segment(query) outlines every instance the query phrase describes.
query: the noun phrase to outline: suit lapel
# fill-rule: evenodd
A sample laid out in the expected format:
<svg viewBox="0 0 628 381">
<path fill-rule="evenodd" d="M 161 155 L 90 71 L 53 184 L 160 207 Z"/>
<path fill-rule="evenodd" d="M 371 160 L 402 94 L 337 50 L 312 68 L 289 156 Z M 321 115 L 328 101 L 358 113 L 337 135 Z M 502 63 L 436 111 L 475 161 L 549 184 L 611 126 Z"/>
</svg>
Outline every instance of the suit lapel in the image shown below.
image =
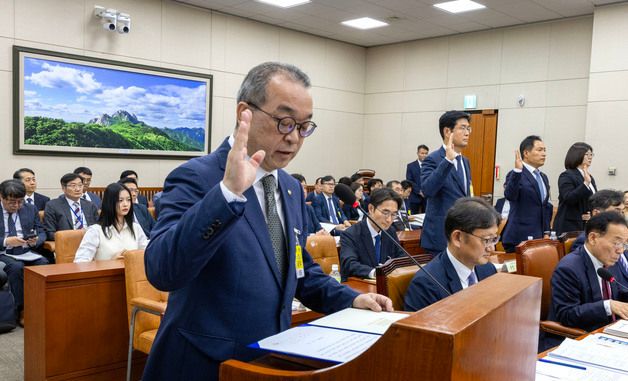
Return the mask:
<svg viewBox="0 0 628 381">
<path fill-rule="evenodd" d="M 73 212 L 65 197 L 62 197 L 61 199 L 63 203 L 62 206 L 63 213 L 67 220 L 70 227 L 70 229 L 74 229 L 74 224 L 72 216 Z"/>
<path fill-rule="evenodd" d="M 452 294 L 462 290 L 462 286 L 460 280 L 454 267 L 450 260 L 446 251 L 445 251 L 440 254 L 443 262 L 448 279 L 448 283 L 450 290 Z"/>
<path fill-rule="evenodd" d="M 541 195 L 538 184 L 535 177 L 534 176 L 525 166 L 522 171 L 524 175 L 533 186 L 534 189 L 537 195 L 536 199 L 539 204 L 542 204 L 541 199 Z M 546 184 L 546 189 L 548 189 L 547 186 Z M 544 182 L 545 184 L 545 180 L 543 180 Z M 547 199 L 547 194 L 546 197 Z"/>
<path fill-rule="evenodd" d="M 20 220 L 20 224 L 22 229 L 23 234 L 28 231 L 32 229 L 33 229 L 34 226 L 32 226 L 30 219 L 28 215 L 27 210 L 24 206 L 18 210 L 18 215 Z"/>
<path fill-rule="evenodd" d="M 296 268 L 295 261 L 296 257 L 295 250 L 297 242 L 297 234 L 295 228 L 303 233 L 304 226 L 297 226 L 296 215 L 295 211 L 300 211 L 299 200 L 302 199 L 302 194 L 290 188 L 286 174 L 282 170 L 278 170 L 278 181 L 284 219 L 286 240 L 288 261 L 285 290 L 286 294 L 290 294 L 286 291 L 293 289 L 293 284 L 296 280 Z"/>
<path fill-rule="evenodd" d="M 375 267 L 378 265 L 374 246 L 372 242 L 373 240 L 371 236 L 370 231 L 367 225 L 368 223 L 365 218 L 360 224 L 363 226 L 360 226 L 360 239 L 366 248 L 367 255 L 370 262 L 370 266 Z M 380 248 L 380 254 L 384 251 Z"/>
<path fill-rule="evenodd" d="M 592 292 L 592 297 L 594 301 L 598 301 L 602 300 L 602 292 L 600 287 L 600 283 L 597 277 L 594 266 L 585 249 L 580 247 L 580 255 L 581 255 L 585 265 L 585 269 L 586 275 L 590 285 Z"/>
</svg>

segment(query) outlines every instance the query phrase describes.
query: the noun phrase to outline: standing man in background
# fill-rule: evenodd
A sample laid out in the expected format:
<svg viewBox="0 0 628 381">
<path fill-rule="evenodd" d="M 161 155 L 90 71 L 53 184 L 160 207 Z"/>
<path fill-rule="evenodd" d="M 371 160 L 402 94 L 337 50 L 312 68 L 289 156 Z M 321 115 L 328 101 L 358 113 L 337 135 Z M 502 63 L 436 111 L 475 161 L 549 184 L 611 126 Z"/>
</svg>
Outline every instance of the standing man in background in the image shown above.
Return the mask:
<svg viewBox="0 0 628 381">
<path fill-rule="evenodd" d="M 444 229 L 444 221 L 448 210 L 459 198 L 471 196 L 471 173 L 468 159 L 462 156 L 461 152 L 468 144 L 472 129 L 470 125 L 470 115 L 460 111 L 447 111 L 439 118 L 439 132 L 443 141 L 443 146 L 426 157 L 421 169 L 421 187 L 426 200 L 426 208 L 421 239 L 421 245 L 426 251 L 435 255 L 443 251 L 447 246 L 447 241 Z"/>
<path fill-rule="evenodd" d="M 218 380 L 220 363 L 231 358 L 246 361 L 259 356 L 259 351 L 246 347 L 252 343 L 290 328 L 292 299 L 296 297 L 307 307 L 327 314 L 349 307 L 392 310 L 391 300 L 378 294 L 359 294 L 326 275 L 305 250 L 306 244 L 305 200 L 300 183 L 282 169 L 295 157 L 305 140 L 315 129 L 309 77 L 295 66 L 269 62 L 258 65 L 247 74 L 238 93 L 236 114 L 237 126 L 233 134 L 209 155 L 190 160 L 171 172 L 165 181 L 161 213 L 145 255 L 147 279 L 157 288 L 169 292 L 168 306 L 146 364 L 143 380 Z"/>
<path fill-rule="evenodd" d="M 417 147 L 417 160 L 413 161 L 407 165 L 406 175 L 406 179 L 412 183 L 412 191 L 409 198 L 410 212 L 414 214 L 422 213 L 424 208 L 424 196 L 421 190 L 421 169 L 423 162 L 429 154 L 429 149 L 426 145 L 422 144 Z"/>
<path fill-rule="evenodd" d="M 514 252 L 517 245 L 531 237 L 535 239 L 542 238 L 545 231 L 549 231 L 553 208 L 550 199 L 550 189 L 548 177 L 538 169 L 544 165 L 546 158 L 546 147 L 539 136 L 532 135 L 525 138 L 521 143 L 518 151 L 515 151 L 515 168 L 506 175 L 504 196 L 510 203 L 508 222 L 503 232 L 503 245 L 506 252 Z"/>
</svg>

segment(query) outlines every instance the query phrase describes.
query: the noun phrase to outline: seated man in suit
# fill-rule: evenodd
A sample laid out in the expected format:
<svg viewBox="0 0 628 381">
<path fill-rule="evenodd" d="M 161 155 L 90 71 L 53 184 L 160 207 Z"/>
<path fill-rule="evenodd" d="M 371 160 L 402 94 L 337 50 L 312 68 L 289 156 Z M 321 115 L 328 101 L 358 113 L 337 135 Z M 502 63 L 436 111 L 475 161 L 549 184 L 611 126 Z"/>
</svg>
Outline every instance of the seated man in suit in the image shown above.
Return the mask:
<svg viewBox="0 0 628 381">
<path fill-rule="evenodd" d="M 315 198 L 322 194 L 322 190 L 321 177 L 318 177 L 315 182 L 314 189 L 314 191 L 307 194 L 306 198 L 306 202 L 308 202 L 312 204 Z"/>
<path fill-rule="evenodd" d="M 362 278 L 375 278 L 375 267 L 391 258 L 396 258 L 404 255 L 402 251 L 385 235 L 380 230 L 369 218 L 364 218 L 362 221 L 348 228 L 341 234 L 340 269 L 342 280 L 352 276 Z M 402 203 L 401 197 L 395 192 L 385 187 L 372 193 L 368 209 L 369 215 L 398 242 L 395 229 L 391 227 L 393 219 Z"/>
<path fill-rule="evenodd" d="M 139 178 L 137 173 L 133 170 L 126 170 L 122 172 L 120 176 L 120 180 L 121 180 L 128 177 L 135 179 L 138 186 L 139 188 Z M 143 205 L 148 208 L 148 201 L 146 197 L 138 193 L 136 199 L 137 200 L 133 203 L 138 203 Z"/>
<path fill-rule="evenodd" d="M 339 233 L 351 225 L 340 207 L 338 196 L 334 195 L 334 189 L 336 184 L 333 176 L 328 175 L 321 178 L 322 189 L 322 193 L 312 201 L 312 206 L 320 223 L 330 223 L 336 225 L 336 226 L 332 234 Z"/>
<path fill-rule="evenodd" d="M 35 205 L 38 211 L 43 211 L 47 202 L 51 199 L 46 196 L 36 192 L 37 187 L 37 183 L 36 178 L 34 171 L 28 168 L 21 168 L 16 171 L 13 175 L 13 179 L 20 180 L 24 185 L 26 189 L 25 202 L 27 204 Z"/>
<path fill-rule="evenodd" d="M 426 145 L 422 144 L 417 147 L 417 159 L 407 164 L 406 173 L 406 180 L 412 182 L 412 191 L 409 198 L 410 208 L 413 214 L 422 213 L 424 208 L 424 196 L 421 190 L 421 166 L 429 153 L 429 149 Z"/>
<path fill-rule="evenodd" d="M 131 177 L 127 177 L 118 181 L 118 183 L 125 185 L 131 193 L 132 201 L 134 203 L 133 207 L 134 217 L 134 222 L 138 223 L 141 227 L 146 236 L 146 237 L 150 239 L 150 234 L 155 222 L 149 211 L 147 207 L 142 204 L 138 203 L 137 198 L 139 192 L 137 183 L 135 179 Z"/>
<path fill-rule="evenodd" d="M 544 165 L 546 157 L 546 148 L 540 136 L 532 135 L 525 138 L 521 143 L 518 151 L 515 151 L 515 168 L 506 175 L 504 195 L 510 204 L 508 222 L 504 228 L 502 240 L 506 252 L 514 252 L 517 245 L 531 237 L 535 239 L 542 238 L 545 232 L 550 230 L 550 224 L 553 207 L 550 201 L 550 187 L 548 177 L 538 169 Z"/>
<path fill-rule="evenodd" d="M 551 282 L 552 288 L 552 298 L 548 320 L 556 321 L 566 326 L 591 331 L 608 324 L 617 319 L 628 319 L 628 290 L 623 290 L 617 284 L 608 282 L 597 276 L 597 270 L 602 267 L 609 267 L 614 265 L 623 253 L 628 242 L 628 226 L 623 216 L 614 212 L 603 212 L 592 217 L 585 226 L 586 240 L 585 245 L 564 257 L 559 263 L 553 273 Z"/>
<path fill-rule="evenodd" d="M 326 230 L 322 228 L 320 224 L 312 206 L 308 204 L 305 205 L 307 215 L 305 217 L 307 228 L 307 235 L 317 234 L 315 235 L 330 235 Z M 307 183 L 305 178 L 302 174 L 294 173 L 290 175 L 296 179 L 297 179 L 303 188 L 304 196 L 307 194 Z"/>
<path fill-rule="evenodd" d="M 604 189 L 598 191 L 589 198 L 589 205 L 591 216 L 597 215 L 603 212 L 615 212 L 623 216 L 625 215 L 625 206 L 623 202 L 623 196 L 622 192 L 614 190 Z M 628 284 L 628 249 L 619 259 L 615 265 L 609 267 L 609 271 L 615 276 L 620 283 L 624 284 Z M 586 240 L 586 236 L 585 232 L 582 232 L 573 243 L 571 247 L 572 252 L 576 251 L 583 246 Z"/>
<path fill-rule="evenodd" d="M 92 177 L 92 172 L 89 168 L 85 167 L 78 167 L 72 172 L 79 175 L 83 180 L 83 193 L 82 198 L 95 204 L 99 210 L 102 202 L 99 196 L 92 192 L 89 192 L 89 188 L 91 183 Z"/>
<path fill-rule="evenodd" d="M 497 232 L 501 217 L 483 198 L 461 198 L 449 209 L 445 221 L 445 232 L 448 244 L 446 249 L 425 266 L 424 271 L 419 270 L 415 275 L 408 288 L 404 299 L 405 309 L 409 311 L 416 311 L 428 306 L 448 296 L 425 272 L 430 273 L 452 294 L 468 287 L 496 273 L 495 265 L 488 262 L 488 258 L 498 240 Z"/>
<path fill-rule="evenodd" d="M 23 315 L 24 295 L 23 276 L 24 266 L 49 264 L 47 260 L 41 256 L 30 252 L 31 248 L 41 246 L 45 240 L 45 233 L 41 224 L 35 204 L 25 204 L 24 199 L 26 192 L 24 184 L 18 180 L 12 179 L 0 183 L 0 201 L 3 217 L 0 221 L 0 231 L 2 235 L 0 242 L 0 262 L 5 263 L 4 270 L 7 275 L 9 283 L 19 315 L 19 324 L 23 326 Z"/>
<path fill-rule="evenodd" d="M 412 230 L 412 229 L 409 223 L 408 215 L 408 211 L 405 204 L 404 199 L 404 191 L 402 186 L 400 182 L 396 180 L 391 180 L 386 184 L 386 188 L 390 189 L 399 195 L 402 200 L 402 202 L 396 214 L 393 222 L 393 226 L 396 231 Z"/>
<path fill-rule="evenodd" d="M 69 173 L 61 177 L 60 183 L 61 183 L 63 194 L 58 198 L 51 200 L 46 204 L 44 216 L 44 226 L 48 240 L 53 242 L 55 232 L 65 230 L 77 230 L 84 229 L 98 221 L 98 209 L 92 202 L 82 199 L 83 191 L 83 179 L 78 175 L 73 173 Z"/>
<path fill-rule="evenodd" d="M 472 130 L 470 123 L 470 115 L 460 111 L 446 111 L 439 119 L 439 132 L 443 143 L 442 147 L 428 155 L 421 168 L 421 189 L 425 195 L 426 205 L 421 241 L 421 247 L 426 251 L 435 255 L 446 249 L 447 243 L 444 231 L 444 222 L 447 212 L 457 199 L 468 196 L 472 196 L 471 185 L 471 174 L 469 160 L 461 155 L 461 151 L 467 146 Z"/>
</svg>

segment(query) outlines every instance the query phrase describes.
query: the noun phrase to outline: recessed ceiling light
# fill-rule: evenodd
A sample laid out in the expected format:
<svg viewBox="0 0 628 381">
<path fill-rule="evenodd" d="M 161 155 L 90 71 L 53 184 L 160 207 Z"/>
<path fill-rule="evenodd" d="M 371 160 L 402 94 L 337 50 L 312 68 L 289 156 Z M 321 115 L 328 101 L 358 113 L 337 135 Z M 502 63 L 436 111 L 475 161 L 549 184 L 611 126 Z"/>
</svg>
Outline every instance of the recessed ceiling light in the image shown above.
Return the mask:
<svg viewBox="0 0 628 381">
<path fill-rule="evenodd" d="M 259 2 L 279 7 L 283 8 L 287 8 L 305 4 L 310 2 L 310 0 L 256 0 Z"/>
<path fill-rule="evenodd" d="M 371 29 L 386 26 L 390 24 L 368 17 L 363 17 L 361 18 L 351 20 L 343 21 L 342 24 L 351 27 L 359 29 Z"/>
<path fill-rule="evenodd" d="M 442 3 L 434 4 L 435 7 L 442 9 L 451 13 L 460 13 L 478 9 L 487 8 L 483 5 L 478 3 L 471 0 L 456 0 L 454 1 L 444 2 Z"/>
</svg>

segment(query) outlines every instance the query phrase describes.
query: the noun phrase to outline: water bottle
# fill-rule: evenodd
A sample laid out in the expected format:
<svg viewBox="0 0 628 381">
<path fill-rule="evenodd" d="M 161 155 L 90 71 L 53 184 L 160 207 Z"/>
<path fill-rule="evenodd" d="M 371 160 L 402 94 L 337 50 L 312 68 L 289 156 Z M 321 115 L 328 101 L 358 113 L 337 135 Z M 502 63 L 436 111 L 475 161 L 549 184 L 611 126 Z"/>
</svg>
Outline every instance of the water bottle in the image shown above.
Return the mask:
<svg viewBox="0 0 628 381">
<path fill-rule="evenodd" d="M 551 240 L 555 240 L 559 239 L 557 237 L 556 231 L 551 231 L 550 234 L 550 238 Z"/>
<path fill-rule="evenodd" d="M 533 240 L 533 236 L 527 236 L 527 239 L 528 241 Z"/>
<path fill-rule="evenodd" d="M 329 275 L 340 283 L 341 281 L 341 276 L 339 270 L 338 264 L 332 264 L 332 269 Z"/>
</svg>

